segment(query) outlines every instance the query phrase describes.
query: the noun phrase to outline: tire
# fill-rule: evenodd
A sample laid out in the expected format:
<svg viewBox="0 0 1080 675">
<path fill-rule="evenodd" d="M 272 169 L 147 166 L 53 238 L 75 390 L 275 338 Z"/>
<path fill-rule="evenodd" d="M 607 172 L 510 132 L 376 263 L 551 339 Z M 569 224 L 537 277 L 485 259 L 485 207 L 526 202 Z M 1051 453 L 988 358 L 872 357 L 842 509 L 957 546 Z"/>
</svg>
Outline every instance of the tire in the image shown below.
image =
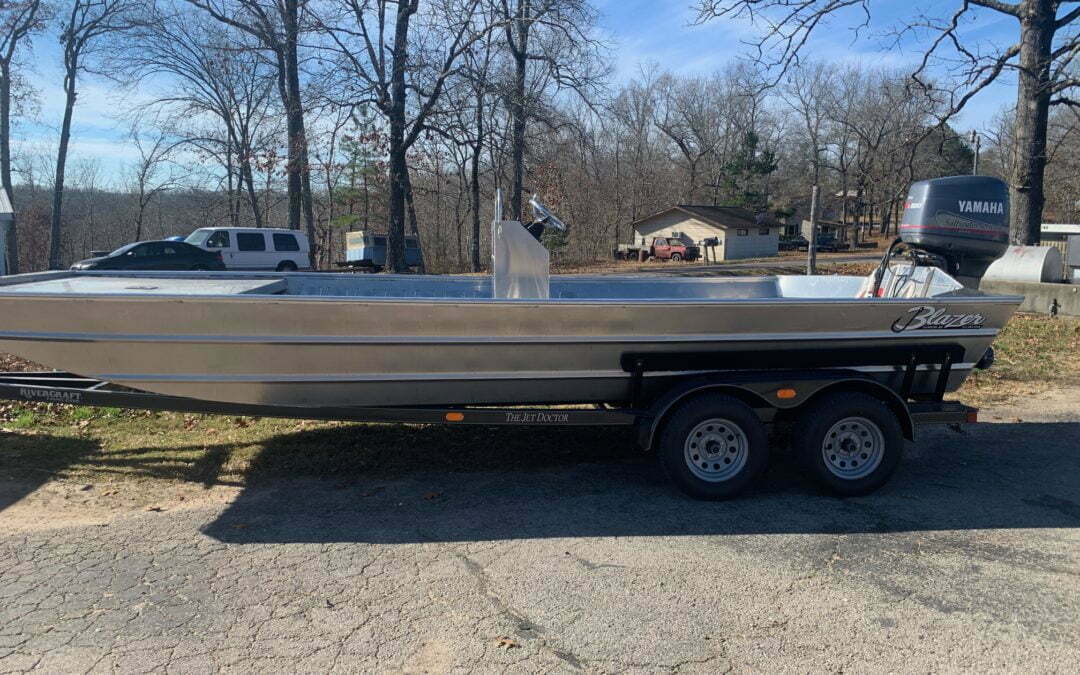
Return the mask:
<svg viewBox="0 0 1080 675">
<path fill-rule="evenodd" d="M 767 466 L 769 447 L 765 427 L 752 409 L 742 401 L 723 394 L 702 394 L 682 403 L 669 415 L 661 430 L 657 445 L 657 457 L 665 474 L 682 491 L 695 499 L 720 500 L 732 498 L 742 492 Z M 703 448 L 702 438 L 708 445 Z"/>
<path fill-rule="evenodd" d="M 813 479 L 838 496 L 856 496 L 869 494 L 886 483 L 898 467 L 903 453 L 903 433 L 898 418 L 884 402 L 866 394 L 850 392 L 829 394 L 811 404 L 798 418 L 792 444 L 796 457 Z"/>
<path fill-rule="evenodd" d="M 678 253 L 672 253 L 670 260 L 674 262 L 678 262 L 682 260 L 682 255 Z"/>
<path fill-rule="evenodd" d="M 282 272 L 293 272 L 298 270 L 296 264 L 290 261 L 284 261 L 279 263 L 275 271 Z"/>
</svg>

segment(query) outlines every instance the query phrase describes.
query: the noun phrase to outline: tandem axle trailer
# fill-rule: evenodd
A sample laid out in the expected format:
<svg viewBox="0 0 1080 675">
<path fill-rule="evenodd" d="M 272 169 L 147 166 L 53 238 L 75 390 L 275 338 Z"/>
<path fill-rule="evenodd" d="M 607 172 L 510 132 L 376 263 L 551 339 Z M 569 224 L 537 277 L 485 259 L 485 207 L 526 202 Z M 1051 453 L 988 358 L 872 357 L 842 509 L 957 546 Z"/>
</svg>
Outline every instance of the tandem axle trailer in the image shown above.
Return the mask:
<svg viewBox="0 0 1080 675">
<path fill-rule="evenodd" d="M 162 395 L 124 388 L 104 381 L 61 372 L 0 372 L 0 400 L 212 414 L 354 422 L 499 426 L 634 426 L 639 446 L 655 450 L 666 473 L 685 493 L 700 499 L 723 499 L 741 492 L 765 467 L 769 454 L 767 427 L 778 422 L 792 422 L 792 442 L 797 457 L 819 482 L 839 495 L 867 494 L 886 482 L 899 462 L 904 439 L 914 440 L 916 427 L 931 424 L 963 424 L 977 421 L 977 409 L 943 399 L 951 367 L 958 353 L 956 347 L 935 346 L 912 350 L 887 350 L 772 354 L 626 354 L 622 365 L 629 375 L 628 401 L 612 406 L 569 407 L 554 405 L 527 407 L 444 406 L 388 407 L 316 407 L 230 403 Z M 890 388 L 854 369 L 834 367 L 839 360 L 850 366 L 858 364 L 888 365 L 897 369 L 897 386 Z M 911 390 L 917 371 L 937 371 L 937 384 L 932 394 L 913 395 Z M 805 368 L 762 368 L 798 362 Z"/>
</svg>

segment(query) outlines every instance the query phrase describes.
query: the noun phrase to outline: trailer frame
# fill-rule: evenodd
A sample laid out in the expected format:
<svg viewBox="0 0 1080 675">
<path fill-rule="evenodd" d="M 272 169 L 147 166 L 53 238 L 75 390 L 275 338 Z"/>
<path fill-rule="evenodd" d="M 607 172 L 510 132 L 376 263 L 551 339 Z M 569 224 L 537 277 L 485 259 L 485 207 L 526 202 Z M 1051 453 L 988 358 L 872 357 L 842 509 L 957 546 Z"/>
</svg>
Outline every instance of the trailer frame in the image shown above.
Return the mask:
<svg viewBox="0 0 1080 675">
<path fill-rule="evenodd" d="M 779 414 L 800 408 L 822 392 L 843 388 L 869 392 L 886 402 L 898 416 L 908 439 L 913 441 L 915 427 L 924 424 L 956 424 L 977 422 L 977 408 L 942 400 L 956 348 L 938 347 L 896 352 L 874 350 L 857 362 L 885 363 L 906 368 L 900 393 L 856 371 L 827 367 L 838 358 L 834 349 L 830 359 L 794 350 L 766 365 L 761 354 L 748 353 L 708 354 L 626 354 L 622 366 L 630 375 L 628 405 L 486 407 L 482 406 L 316 407 L 221 402 L 157 394 L 115 385 L 102 380 L 61 372 L 0 372 L 0 400 L 226 415 L 375 423 L 436 424 L 498 426 L 637 426 L 639 445 L 648 450 L 665 415 L 689 396 L 709 391 L 728 392 L 749 403 L 768 424 Z M 938 367 L 938 385 L 930 400 L 911 401 L 910 387 L 918 366 L 932 363 Z M 716 369 L 678 377 L 657 396 L 644 395 L 645 374 L 685 372 L 690 362 Z M 819 368 L 763 368 L 764 365 L 782 366 L 799 361 Z M 850 351 L 839 357 L 850 360 L 860 356 Z"/>
<path fill-rule="evenodd" d="M 836 481 L 817 467 L 817 478 L 837 495 L 868 494 L 886 481 L 898 461 L 903 439 L 913 440 L 919 424 L 959 424 L 977 422 L 977 409 L 943 399 L 958 345 L 933 345 L 904 350 L 789 350 L 783 353 L 742 352 L 726 353 L 627 353 L 621 363 L 628 376 L 627 398 L 620 404 L 514 406 L 313 407 L 222 402 L 151 393 L 65 372 L 0 372 L 0 399 L 26 402 L 140 409 L 189 413 L 375 423 L 553 427 L 611 426 L 631 427 L 641 450 L 654 450 L 666 475 L 684 492 L 698 499 L 724 499 L 737 495 L 767 463 L 767 427 L 778 422 L 800 420 L 805 426 L 828 420 L 832 404 L 849 405 L 860 400 L 863 414 L 880 417 L 892 431 L 890 467 L 871 480 Z M 744 420 L 753 440 L 755 469 L 742 472 L 728 483 L 703 482 L 683 475 L 683 448 L 694 441 L 702 424 L 733 425 L 725 415 Z M 855 369 L 836 367 L 839 362 L 885 364 L 903 370 L 899 391 Z M 933 364 L 938 378 L 932 394 L 913 395 L 912 388 L 916 369 Z M 687 415 L 699 414 L 703 405 L 717 412 L 679 441 Z M 661 386 L 646 381 L 645 374 L 660 375 Z M 722 467 L 719 457 L 701 464 Z M 800 439 L 808 443 L 815 433 L 809 432 Z M 804 460 L 814 453 L 797 452 Z M 688 371 L 689 365 L 709 370 Z"/>
</svg>

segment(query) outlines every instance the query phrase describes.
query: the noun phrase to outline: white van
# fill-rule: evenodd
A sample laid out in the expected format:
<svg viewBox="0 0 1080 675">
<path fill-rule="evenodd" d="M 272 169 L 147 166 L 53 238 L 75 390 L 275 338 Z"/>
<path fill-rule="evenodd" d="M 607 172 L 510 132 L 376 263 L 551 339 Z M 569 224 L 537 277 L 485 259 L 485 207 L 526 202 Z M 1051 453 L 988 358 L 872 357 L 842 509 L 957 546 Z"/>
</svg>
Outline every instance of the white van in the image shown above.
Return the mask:
<svg viewBox="0 0 1080 675">
<path fill-rule="evenodd" d="M 310 269 L 310 243 L 305 233 L 290 229 L 219 227 L 197 229 L 186 238 L 185 242 L 211 252 L 220 253 L 227 270 L 263 270 L 292 271 Z"/>
</svg>

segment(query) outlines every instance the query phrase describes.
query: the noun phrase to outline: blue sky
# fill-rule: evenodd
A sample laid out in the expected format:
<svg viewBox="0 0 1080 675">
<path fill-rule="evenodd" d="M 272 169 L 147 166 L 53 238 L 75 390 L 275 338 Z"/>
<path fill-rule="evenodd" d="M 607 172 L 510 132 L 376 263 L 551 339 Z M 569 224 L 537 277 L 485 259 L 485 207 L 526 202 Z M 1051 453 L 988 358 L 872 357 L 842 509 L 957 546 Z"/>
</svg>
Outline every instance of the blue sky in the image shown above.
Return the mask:
<svg viewBox="0 0 1080 675">
<path fill-rule="evenodd" d="M 653 63 L 665 70 L 686 74 L 707 74 L 748 53 L 749 47 L 742 42 L 754 38 L 757 28 L 745 21 L 719 20 L 695 27 L 691 0 L 593 0 L 601 13 L 601 30 L 612 43 L 617 79 L 632 79 L 642 67 Z M 850 29 L 862 16 L 855 13 L 841 15 L 817 31 L 805 52 L 820 60 L 878 65 L 911 66 L 920 57 L 922 44 L 911 39 L 898 48 L 882 35 L 899 22 L 922 12 L 939 15 L 956 7 L 956 0 L 876 0 L 871 28 L 857 36 Z M 95 157 L 100 163 L 102 178 L 115 184 L 138 154 L 126 136 L 128 123 L 120 117 L 124 110 L 153 93 L 145 89 L 121 93 L 110 83 L 89 76 L 82 81 L 75 117 L 71 162 Z M 38 38 L 32 59 L 38 71 L 31 77 L 41 93 L 41 112 L 37 121 L 21 121 L 15 132 L 15 150 L 33 148 L 54 152 L 63 105 L 59 47 L 53 35 Z M 954 125 L 961 131 L 988 127 L 994 116 L 1015 98 L 1015 80 L 1005 77 L 973 99 Z M 987 48 L 1014 43 L 1017 33 L 1016 20 L 987 10 L 977 10 L 963 26 L 964 36 Z"/>
<path fill-rule="evenodd" d="M 747 57 L 752 48 L 744 43 L 758 36 L 758 28 L 745 20 L 717 19 L 703 25 L 693 25 L 697 15 L 688 0 L 601 0 L 595 3 L 602 13 L 601 27 L 615 44 L 617 75 L 621 78 L 633 77 L 643 64 L 656 63 L 662 69 L 688 74 L 704 74 L 721 68 L 731 60 Z M 887 35 L 901 22 L 923 14 L 939 17 L 949 14 L 960 4 L 954 0 L 878 0 L 872 4 L 872 24 L 857 35 L 852 28 L 863 21 L 862 11 L 845 11 L 816 29 L 803 54 L 822 61 L 859 63 L 869 66 L 915 67 L 921 56 L 926 39 L 907 39 L 898 48 Z M 974 9 L 960 28 L 964 37 L 987 50 L 1014 43 L 1018 36 L 1018 23 L 1012 18 L 986 9 Z M 1015 78 L 1003 77 L 1001 81 L 983 91 L 971 101 L 955 125 L 962 130 L 987 127 L 998 112 L 1015 100 Z"/>
</svg>

